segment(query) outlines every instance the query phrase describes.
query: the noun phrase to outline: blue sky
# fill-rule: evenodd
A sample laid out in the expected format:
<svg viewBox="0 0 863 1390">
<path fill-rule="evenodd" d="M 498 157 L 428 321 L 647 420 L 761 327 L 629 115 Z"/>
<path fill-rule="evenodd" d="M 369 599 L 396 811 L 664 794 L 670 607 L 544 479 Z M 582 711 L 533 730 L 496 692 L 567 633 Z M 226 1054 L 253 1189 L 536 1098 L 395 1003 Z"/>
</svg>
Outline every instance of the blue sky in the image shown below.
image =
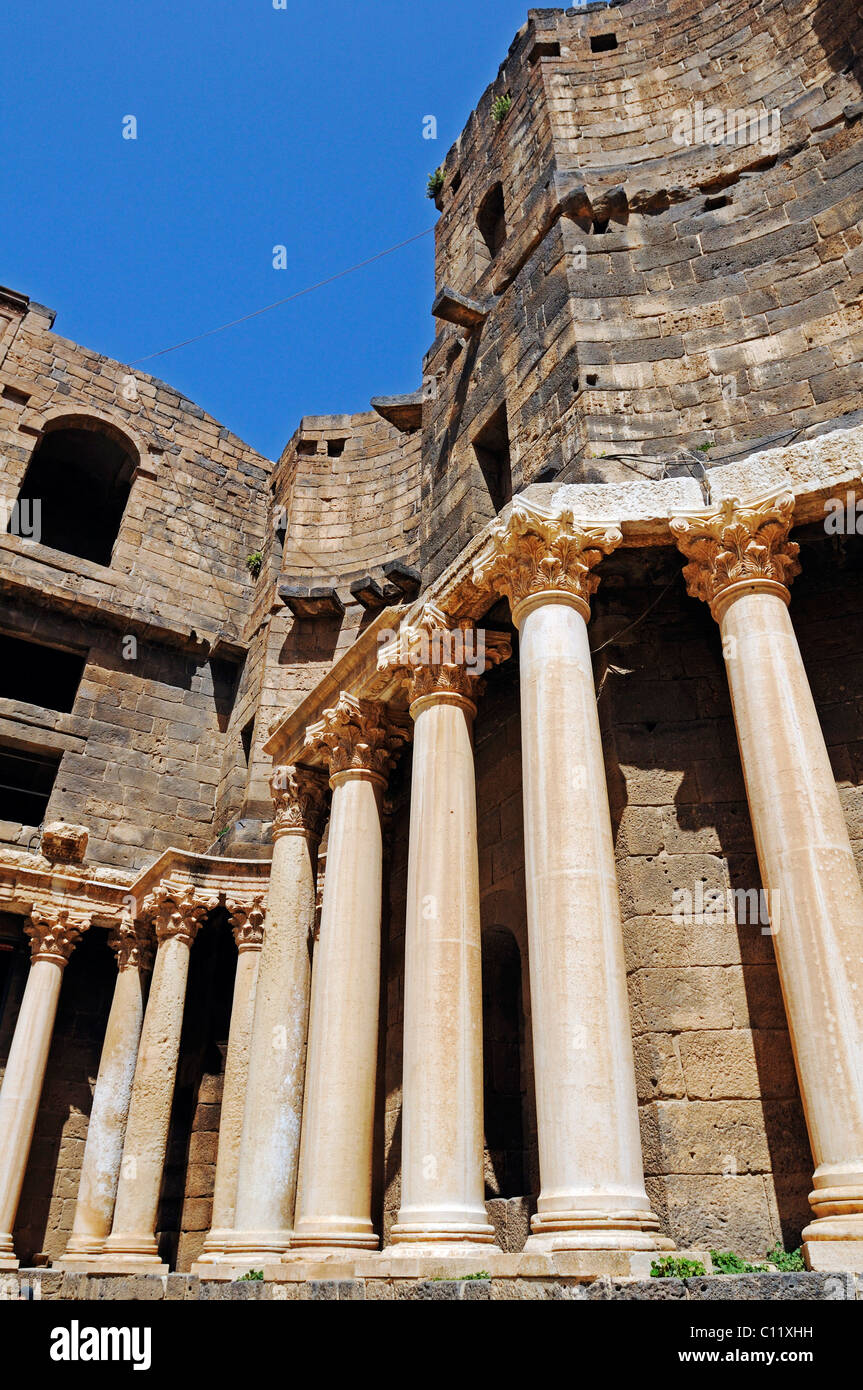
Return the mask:
<svg viewBox="0 0 863 1390">
<path fill-rule="evenodd" d="M 423 194 L 427 174 L 442 160 L 527 16 L 528 0 L 352 0 L 286 0 L 287 9 L 274 9 L 272 0 L 30 0 L 26 6 L 8 2 L 0 16 L 0 128 L 5 198 L 0 239 L 0 281 L 57 310 L 56 332 L 126 363 L 272 302 L 434 225 L 437 212 Z M 367 409 L 370 396 L 414 390 L 420 383 L 421 357 L 433 336 L 433 238 L 428 236 L 379 263 L 259 318 L 141 366 L 179 389 L 261 451 L 275 458 L 302 415 Z M 437 117 L 438 141 L 423 140 L 423 116 Z M 272 268 L 275 245 L 287 247 L 287 269 Z M 136 116 L 137 140 L 123 139 L 123 118 Z"/>
</svg>

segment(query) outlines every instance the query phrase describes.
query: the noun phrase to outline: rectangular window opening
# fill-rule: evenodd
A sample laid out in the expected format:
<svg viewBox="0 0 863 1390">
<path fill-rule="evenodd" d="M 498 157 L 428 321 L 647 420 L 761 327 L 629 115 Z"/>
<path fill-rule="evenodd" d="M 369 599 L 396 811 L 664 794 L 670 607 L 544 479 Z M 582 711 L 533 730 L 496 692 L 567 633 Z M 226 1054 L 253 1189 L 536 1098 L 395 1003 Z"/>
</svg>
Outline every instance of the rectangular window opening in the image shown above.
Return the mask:
<svg viewBox="0 0 863 1390">
<path fill-rule="evenodd" d="M 65 713 L 72 711 L 87 657 L 0 633 L 0 697 L 18 701 Z"/>
<path fill-rule="evenodd" d="M 559 57 L 561 52 L 560 45 L 558 42 L 549 41 L 547 42 L 536 42 L 528 57 L 528 63 L 533 64 L 541 58 L 554 57 Z"/>
<path fill-rule="evenodd" d="M 250 765 L 253 742 L 255 722 L 254 716 L 246 724 L 241 731 L 241 740 L 246 766 Z"/>
<path fill-rule="evenodd" d="M 495 513 L 499 513 L 512 497 L 512 479 L 507 412 L 505 402 L 497 410 L 473 441 L 473 446 Z"/>
<path fill-rule="evenodd" d="M 36 827 L 43 823 L 62 755 L 58 753 L 46 754 L 4 747 L 0 751 L 0 820 Z"/>
<path fill-rule="evenodd" d="M 618 48 L 618 42 L 616 34 L 612 33 L 591 36 L 590 43 L 591 51 L 595 53 L 603 52 L 612 50 Z"/>
<path fill-rule="evenodd" d="M 332 439 L 327 442 L 327 453 L 329 457 L 340 457 L 344 451 L 347 440 L 343 437 L 338 439 Z"/>
</svg>

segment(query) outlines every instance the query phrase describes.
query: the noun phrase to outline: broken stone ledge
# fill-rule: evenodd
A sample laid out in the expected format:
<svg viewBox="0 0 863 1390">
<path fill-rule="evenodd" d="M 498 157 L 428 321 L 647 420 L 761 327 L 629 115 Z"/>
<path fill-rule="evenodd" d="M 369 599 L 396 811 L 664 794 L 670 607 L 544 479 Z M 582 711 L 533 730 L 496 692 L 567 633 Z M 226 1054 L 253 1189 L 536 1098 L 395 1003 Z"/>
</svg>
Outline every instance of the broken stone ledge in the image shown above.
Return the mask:
<svg viewBox="0 0 863 1390">
<path fill-rule="evenodd" d="M 627 1301 L 863 1301 L 863 1276 L 846 1273 L 805 1273 L 708 1276 L 685 1279 L 616 1279 L 606 1276 L 588 1281 L 558 1276 L 475 1279 L 364 1278 L 208 1282 L 190 1274 L 87 1275 L 40 1268 L 0 1275 L 0 1300 L 111 1301 L 249 1301 L 476 1301 L 514 1300 Z"/>
</svg>

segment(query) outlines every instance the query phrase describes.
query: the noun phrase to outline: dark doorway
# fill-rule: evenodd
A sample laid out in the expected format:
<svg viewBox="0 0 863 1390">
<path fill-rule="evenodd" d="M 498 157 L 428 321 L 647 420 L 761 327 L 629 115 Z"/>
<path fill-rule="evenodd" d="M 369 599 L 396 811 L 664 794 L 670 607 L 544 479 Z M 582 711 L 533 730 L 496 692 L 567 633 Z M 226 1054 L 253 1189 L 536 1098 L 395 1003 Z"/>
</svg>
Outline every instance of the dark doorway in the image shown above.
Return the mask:
<svg viewBox="0 0 863 1390">
<path fill-rule="evenodd" d="M 521 955 L 515 938 L 508 928 L 493 926 L 483 931 L 482 940 L 484 1094 L 486 1157 L 486 1198 L 523 1196 L 525 1192 L 525 1177 L 521 1051 L 524 1029 L 521 976 Z"/>
</svg>

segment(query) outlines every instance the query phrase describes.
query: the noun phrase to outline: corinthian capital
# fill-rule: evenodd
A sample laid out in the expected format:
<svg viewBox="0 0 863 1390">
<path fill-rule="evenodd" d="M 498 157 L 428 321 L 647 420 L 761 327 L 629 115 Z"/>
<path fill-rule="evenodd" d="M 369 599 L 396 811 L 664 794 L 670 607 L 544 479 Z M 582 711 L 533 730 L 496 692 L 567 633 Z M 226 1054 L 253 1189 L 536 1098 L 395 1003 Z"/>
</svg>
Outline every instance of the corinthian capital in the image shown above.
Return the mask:
<svg viewBox="0 0 863 1390">
<path fill-rule="evenodd" d="M 143 900 L 141 915 L 143 921 L 152 923 L 158 943 L 176 937 L 191 946 L 203 918 L 217 904 L 217 900 L 205 901 L 196 895 L 194 888 L 189 886 L 181 894 L 161 885 Z"/>
<path fill-rule="evenodd" d="M 547 508 L 516 498 L 508 518 L 492 525 L 486 549 L 480 555 L 473 569 L 473 582 L 478 588 L 506 594 L 515 616 L 520 605 L 535 597 L 553 594 L 570 596 L 588 617 L 590 598 L 599 586 L 599 576 L 592 572 L 603 556 L 614 550 L 623 540 L 617 525 L 578 523 L 569 508 Z"/>
<path fill-rule="evenodd" d="M 745 504 L 735 497 L 725 499 L 717 509 L 672 519 L 670 526 L 679 548 L 690 561 L 683 570 L 689 594 L 708 603 L 716 615 L 715 605 L 736 586 L 759 582 L 781 592 L 787 598 L 789 584 L 800 571 L 798 559 L 799 546 L 787 538 L 793 522 L 794 496 L 786 493 Z"/>
<path fill-rule="evenodd" d="M 249 950 L 260 950 L 263 940 L 263 925 L 265 917 L 264 894 L 255 896 L 250 906 L 228 901 L 226 905 L 229 914 L 229 918 L 238 952 Z"/>
<path fill-rule="evenodd" d="M 390 671 L 407 683 L 410 702 L 432 695 L 456 696 L 473 704 L 478 693 L 480 680 L 487 668 L 507 659 L 511 653 L 511 645 L 506 635 L 477 628 L 470 620 L 459 620 L 452 628 L 445 614 L 432 602 L 424 606 L 416 623 L 402 626 L 383 646 L 378 656 L 378 669 Z"/>
<path fill-rule="evenodd" d="M 155 945 L 152 930 L 146 923 L 134 919 L 129 910 L 124 910 L 117 925 L 111 931 L 108 938 L 108 945 L 116 954 L 118 971 L 134 969 L 146 971 L 152 968 Z"/>
<path fill-rule="evenodd" d="M 322 753 L 327 761 L 331 775 L 350 770 L 362 770 L 385 778 L 391 769 L 397 751 L 411 737 L 407 722 L 391 715 L 385 705 L 377 701 L 356 698 L 346 692 L 341 692 L 338 704 L 324 711 L 323 718 L 307 727 L 304 749 L 312 753 Z"/>
<path fill-rule="evenodd" d="M 302 834 L 315 839 L 320 839 L 326 818 L 327 802 L 327 783 L 322 774 L 312 769 L 298 765 L 282 765 L 274 767 L 270 782 L 275 810 L 273 826 L 273 837 L 277 838 L 284 834 Z"/>
<path fill-rule="evenodd" d="M 83 931 L 89 927 L 91 918 L 89 914 L 70 910 L 64 907 L 34 907 L 29 921 L 25 928 L 25 933 L 31 940 L 31 962 L 50 960 L 65 965 Z"/>
</svg>

